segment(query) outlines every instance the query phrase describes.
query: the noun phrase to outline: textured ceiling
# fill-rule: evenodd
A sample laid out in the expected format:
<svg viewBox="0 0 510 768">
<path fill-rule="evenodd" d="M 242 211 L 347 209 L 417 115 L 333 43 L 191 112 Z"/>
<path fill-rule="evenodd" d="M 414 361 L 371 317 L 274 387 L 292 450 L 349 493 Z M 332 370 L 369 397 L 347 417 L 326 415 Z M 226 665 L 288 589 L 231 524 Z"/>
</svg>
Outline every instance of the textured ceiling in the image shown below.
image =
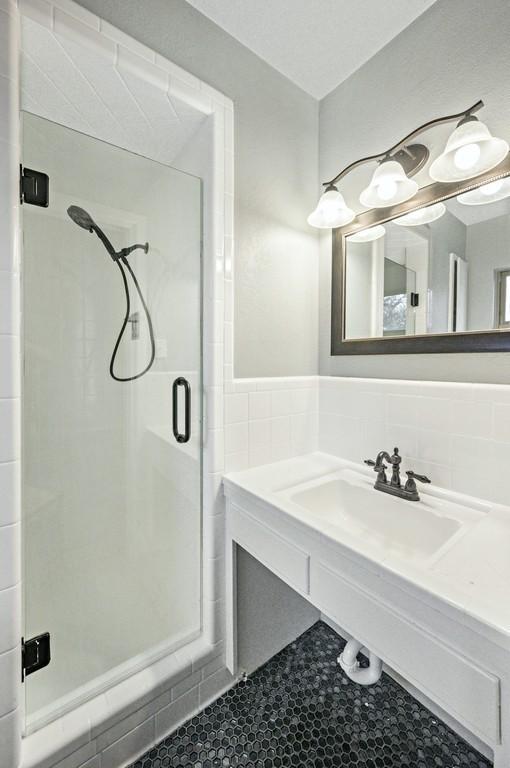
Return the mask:
<svg viewBox="0 0 510 768">
<path fill-rule="evenodd" d="M 435 0 L 188 0 L 189 3 L 281 73 L 316 98 L 322 98 L 348 77 L 435 2 Z"/>
<path fill-rule="evenodd" d="M 156 84 L 141 77 L 120 54 L 110 65 L 100 58 L 92 47 L 83 44 L 70 35 L 60 35 L 23 16 L 22 23 L 22 86 L 21 99 L 22 109 L 128 150 L 170 165 L 205 120 L 205 115 L 169 93 L 167 83 Z M 40 60 L 45 62 L 44 72 L 39 65 Z"/>
</svg>

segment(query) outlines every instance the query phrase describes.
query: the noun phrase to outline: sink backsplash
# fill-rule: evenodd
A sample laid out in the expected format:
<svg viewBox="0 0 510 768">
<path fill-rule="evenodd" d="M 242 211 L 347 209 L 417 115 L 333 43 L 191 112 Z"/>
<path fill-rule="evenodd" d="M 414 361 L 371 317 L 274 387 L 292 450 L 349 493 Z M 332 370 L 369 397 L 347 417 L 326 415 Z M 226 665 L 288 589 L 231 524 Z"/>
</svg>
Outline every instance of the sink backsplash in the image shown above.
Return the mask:
<svg viewBox="0 0 510 768">
<path fill-rule="evenodd" d="M 391 379 L 360 379 L 329 376 L 296 376 L 282 378 L 233 380 L 225 397 L 225 463 L 227 472 L 251 467 L 317 450 L 357 462 L 374 458 L 379 451 L 399 447 L 403 457 L 402 470 L 411 469 L 428 476 L 435 485 L 510 505 L 510 489 L 506 480 L 510 470 L 510 386 L 499 384 L 471 384 L 407 381 Z"/>
<path fill-rule="evenodd" d="M 403 458 L 402 470 L 411 468 L 430 477 L 434 484 L 496 502 L 510 504 L 510 491 L 507 480 L 510 469 L 510 386 L 496 385 L 330 377 L 287 377 L 279 378 L 235 380 L 229 384 L 225 400 L 225 457 L 226 471 L 242 469 L 302 454 L 318 449 L 356 462 L 375 457 L 378 451 L 399 446 Z"/>
<path fill-rule="evenodd" d="M 510 503 L 508 476 L 510 469 L 510 386 L 330 377 L 319 377 L 318 449 L 357 462 L 367 458 L 374 459 L 379 450 L 391 450 L 397 445 L 403 457 L 402 471 L 410 468 L 429 477 L 435 485 L 502 503 Z"/>
</svg>

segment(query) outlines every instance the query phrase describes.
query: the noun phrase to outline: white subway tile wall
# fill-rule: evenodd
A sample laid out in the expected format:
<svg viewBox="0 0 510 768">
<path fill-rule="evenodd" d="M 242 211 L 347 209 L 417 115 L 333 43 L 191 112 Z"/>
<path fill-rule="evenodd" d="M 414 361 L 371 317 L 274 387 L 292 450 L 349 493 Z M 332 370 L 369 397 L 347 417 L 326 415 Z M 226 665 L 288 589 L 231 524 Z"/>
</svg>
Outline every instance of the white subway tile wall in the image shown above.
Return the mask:
<svg viewBox="0 0 510 768">
<path fill-rule="evenodd" d="M 226 383 L 225 406 L 225 470 L 230 471 L 239 470 L 303 454 L 317 449 L 318 407 L 318 377 L 289 377 L 234 380 Z"/>
<path fill-rule="evenodd" d="M 379 450 L 390 450 L 398 446 L 404 459 L 404 469 L 411 468 L 428 476 L 436 485 L 503 504 L 510 504 L 507 476 L 510 463 L 510 386 L 503 385 L 421 382 L 392 380 L 319 377 L 319 449 L 356 462 L 375 457 Z"/>
</svg>

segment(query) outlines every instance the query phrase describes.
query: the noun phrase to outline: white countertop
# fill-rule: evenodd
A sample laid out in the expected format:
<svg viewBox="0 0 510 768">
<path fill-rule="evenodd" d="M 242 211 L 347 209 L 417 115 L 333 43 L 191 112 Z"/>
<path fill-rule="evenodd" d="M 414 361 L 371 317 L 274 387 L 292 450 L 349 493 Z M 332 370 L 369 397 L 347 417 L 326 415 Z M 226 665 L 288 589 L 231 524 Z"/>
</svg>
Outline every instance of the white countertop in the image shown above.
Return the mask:
<svg viewBox="0 0 510 768">
<path fill-rule="evenodd" d="M 462 520 L 462 528 L 431 556 L 415 557 L 392 544 L 391 538 L 374 538 L 351 525 L 337 525 L 331 515 L 325 519 L 308 511 L 293 500 L 302 488 L 308 488 L 338 476 L 338 472 L 355 471 L 363 484 L 374 481 L 373 470 L 323 453 L 317 452 L 243 471 L 229 473 L 224 477 L 225 492 L 238 488 L 269 504 L 319 535 L 380 567 L 382 574 L 391 573 L 452 606 L 499 634 L 506 647 L 510 642 L 510 508 L 431 486 L 419 486 L 421 501 L 415 502 L 394 498 L 373 489 L 377 501 L 381 497 L 380 509 L 383 516 L 388 503 L 405 504 L 410 516 L 430 514 L 441 516 L 445 508 L 449 516 Z"/>
</svg>

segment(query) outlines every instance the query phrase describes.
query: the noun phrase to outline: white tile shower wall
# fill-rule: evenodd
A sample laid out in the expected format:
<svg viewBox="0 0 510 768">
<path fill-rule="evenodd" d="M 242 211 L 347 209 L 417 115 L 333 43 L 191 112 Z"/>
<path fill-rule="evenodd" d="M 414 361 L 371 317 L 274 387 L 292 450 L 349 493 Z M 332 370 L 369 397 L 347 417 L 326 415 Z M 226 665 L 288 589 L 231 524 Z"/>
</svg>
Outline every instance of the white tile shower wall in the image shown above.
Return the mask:
<svg viewBox="0 0 510 768">
<path fill-rule="evenodd" d="M 319 449 L 356 462 L 375 457 L 378 452 L 398 446 L 404 459 L 404 469 L 411 468 L 428 476 L 436 485 L 501 503 L 510 504 L 507 477 L 510 460 L 510 386 L 500 385 L 325 377 L 319 377 Z"/>
<path fill-rule="evenodd" d="M 233 471 L 294 457 L 317 449 L 317 439 L 318 377 L 289 377 L 234 380 L 226 384 L 225 405 L 225 471 Z"/>
<path fill-rule="evenodd" d="M 19 33 L 16 3 L 6 0 L 0 0 L 0 241 L 2 245 L 0 253 L 0 507 L 0 767 L 17 768 L 20 760 L 20 726 L 21 686 L 19 680 L 20 640 L 21 635 L 20 610 L 21 605 L 19 456 L 20 442 L 19 336 L 20 332 L 19 301 L 19 275 L 16 244 L 19 231 L 17 201 L 19 143 L 18 114 L 18 58 L 17 54 Z"/>
</svg>

